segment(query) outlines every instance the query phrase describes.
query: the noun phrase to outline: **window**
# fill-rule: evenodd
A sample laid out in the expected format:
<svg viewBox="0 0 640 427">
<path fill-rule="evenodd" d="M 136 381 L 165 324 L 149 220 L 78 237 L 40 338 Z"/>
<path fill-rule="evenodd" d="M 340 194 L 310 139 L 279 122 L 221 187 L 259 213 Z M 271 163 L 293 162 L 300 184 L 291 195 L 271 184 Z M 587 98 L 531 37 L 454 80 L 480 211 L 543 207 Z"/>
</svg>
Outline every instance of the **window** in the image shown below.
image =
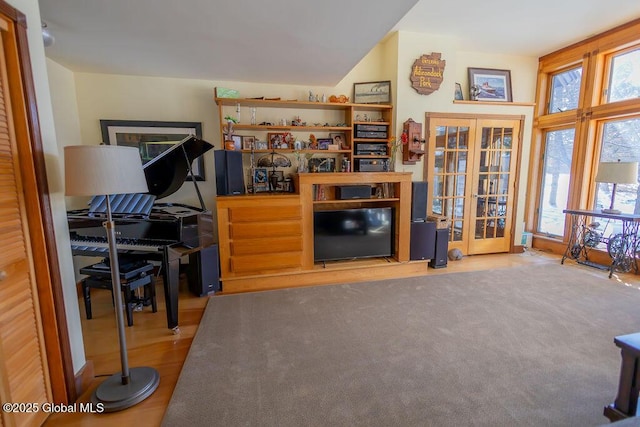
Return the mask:
<svg viewBox="0 0 640 427">
<path fill-rule="evenodd" d="M 610 74 L 609 87 L 607 91 L 607 102 L 613 102 L 640 97 L 640 48 L 635 49 L 621 54 L 611 56 L 609 74 Z"/>
<path fill-rule="evenodd" d="M 582 69 L 580 67 L 558 73 L 552 76 L 551 81 L 551 90 L 548 114 L 550 114 L 577 109 L 579 99 L 582 73 Z"/>
<path fill-rule="evenodd" d="M 544 247 L 560 253 L 565 251 L 570 232 L 563 209 L 593 209 L 608 208 L 611 201 L 612 183 L 595 183 L 595 174 L 599 161 L 640 161 L 640 18 L 540 58 L 536 105 L 547 107 L 536 110 L 532 135 L 532 168 L 530 172 L 532 190 L 528 198 L 525 228 L 534 232 L 534 247 Z M 639 185 L 635 184 L 618 184 L 616 189 L 615 208 L 623 212 L 640 214 Z M 537 246 L 535 238 L 548 237 Z"/>
<path fill-rule="evenodd" d="M 538 228 L 539 232 L 555 236 L 563 236 L 565 216 L 562 211 L 567 207 L 568 196 L 575 129 L 567 129 L 547 132 L 546 138 L 543 171 L 541 199 L 539 201 L 540 211 Z"/>
</svg>

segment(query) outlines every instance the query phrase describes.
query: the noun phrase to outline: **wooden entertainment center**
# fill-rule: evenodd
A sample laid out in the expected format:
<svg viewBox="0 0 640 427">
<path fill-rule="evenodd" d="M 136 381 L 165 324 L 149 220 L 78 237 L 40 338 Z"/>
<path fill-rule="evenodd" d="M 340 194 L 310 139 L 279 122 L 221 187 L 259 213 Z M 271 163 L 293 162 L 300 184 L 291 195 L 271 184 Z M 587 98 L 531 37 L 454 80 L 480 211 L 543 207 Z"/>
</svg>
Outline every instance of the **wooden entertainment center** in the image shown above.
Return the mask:
<svg viewBox="0 0 640 427">
<path fill-rule="evenodd" d="M 299 173 L 294 176 L 295 194 L 277 193 L 263 193 L 217 197 L 217 214 L 219 241 L 221 278 L 223 293 L 232 293 L 325 284 L 332 284 L 422 275 L 426 273 L 428 261 L 410 261 L 411 183 L 411 173 L 381 172 L 337 172 L 333 173 Z M 326 262 L 314 262 L 314 231 L 313 216 L 315 211 L 367 207 L 392 207 L 394 212 L 393 233 L 393 253 L 391 257 L 358 259 Z M 372 187 L 371 198 L 341 200 L 336 197 L 336 188 L 351 185 L 368 185 Z"/>
</svg>

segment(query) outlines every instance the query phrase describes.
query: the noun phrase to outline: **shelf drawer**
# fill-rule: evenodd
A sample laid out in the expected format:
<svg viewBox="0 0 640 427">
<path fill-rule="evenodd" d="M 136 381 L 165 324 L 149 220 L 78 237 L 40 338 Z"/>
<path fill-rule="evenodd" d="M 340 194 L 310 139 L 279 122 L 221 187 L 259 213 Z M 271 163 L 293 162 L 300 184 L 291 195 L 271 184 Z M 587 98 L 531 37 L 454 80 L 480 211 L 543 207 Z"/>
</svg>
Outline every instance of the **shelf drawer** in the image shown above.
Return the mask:
<svg viewBox="0 0 640 427">
<path fill-rule="evenodd" d="M 243 239 L 249 239 L 270 237 L 293 236 L 302 236 L 302 224 L 300 220 L 297 221 L 266 221 L 243 223 L 234 223 L 230 224 L 230 239 L 234 240 Z"/>
<path fill-rule="evenodd" d="M 302 264 L 302 252 L 292 252 L 290 253 L 282 253 L 254 255 L 234 256 L 231 257 L 231 269 L 234 273 L 238 274 L 262 271 L 296 268 L 300 268 Z"/>
<path fill-rule="evenodd" d="M 259 206 L 247 207 L 233 207 L 229 209 L 229 219 L 231 223 L 259 222 L 283 220 L 296 219 L 301 219 L 301 205 L 281 206 Z"/>
<path fill-rule="evenodd" d="M 293 252 L 302 251 L 302 235 L 297 236 L 277 237 L 263 239 L 249 239 L 235 240 L 231 242 L 231 256 L 262 254 L 271 254 L 285 252 Z"/>
</svg>

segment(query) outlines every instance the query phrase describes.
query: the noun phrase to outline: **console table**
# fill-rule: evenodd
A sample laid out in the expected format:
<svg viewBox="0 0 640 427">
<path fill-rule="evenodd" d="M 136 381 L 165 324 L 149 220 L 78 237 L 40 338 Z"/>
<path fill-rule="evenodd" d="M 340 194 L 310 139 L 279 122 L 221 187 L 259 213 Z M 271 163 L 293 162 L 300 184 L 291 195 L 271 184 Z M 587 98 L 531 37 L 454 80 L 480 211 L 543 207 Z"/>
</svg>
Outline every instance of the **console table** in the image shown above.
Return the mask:
<svg viewBox="0 0 640 427">
<path fill-rule="evenodd" d="M 607 242 L 609 251 L 612 261 L 608 267 L 610 279 L 615 269 L 623 266 L 627 263 L 631 263 L 631 267 L 637 274 L 638 270 L 636 259 L 636 249 L 640 240 L 637 235 L 640 225 L 640 215 L 630 214 L 614 214 L 593 210 L 578 210 L 565 209 L 563 213 L 570 215 L 571 227 L 571 232 L 568 244 L 562 259 L 561 264 L 568 257 L 576 259 L 578 263 L 596 267 L 601 266 L 588 260 L 589 251 L 601 242 Z M 600 231 L 590 225 L 594 218 L 622 221 L 622 233 L 614 236 L 604 237 Z"/>
</svg>

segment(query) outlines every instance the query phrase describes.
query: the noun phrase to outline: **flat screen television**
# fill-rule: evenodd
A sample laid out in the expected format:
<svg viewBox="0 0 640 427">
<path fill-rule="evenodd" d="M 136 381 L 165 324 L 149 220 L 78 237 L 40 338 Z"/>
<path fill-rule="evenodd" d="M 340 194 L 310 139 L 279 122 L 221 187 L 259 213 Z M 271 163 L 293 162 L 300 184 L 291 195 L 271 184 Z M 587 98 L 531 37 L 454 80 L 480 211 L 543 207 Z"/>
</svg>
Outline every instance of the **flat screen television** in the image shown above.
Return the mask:
<svg viewBox="0 0 640 427">
<path fill-rule="evenodd" d="M 314 212 L 314 262 L 323 261 L 392 256 L 393 252 L 393 208 L 366 208 L 319 211 Z"/>
</svg>

